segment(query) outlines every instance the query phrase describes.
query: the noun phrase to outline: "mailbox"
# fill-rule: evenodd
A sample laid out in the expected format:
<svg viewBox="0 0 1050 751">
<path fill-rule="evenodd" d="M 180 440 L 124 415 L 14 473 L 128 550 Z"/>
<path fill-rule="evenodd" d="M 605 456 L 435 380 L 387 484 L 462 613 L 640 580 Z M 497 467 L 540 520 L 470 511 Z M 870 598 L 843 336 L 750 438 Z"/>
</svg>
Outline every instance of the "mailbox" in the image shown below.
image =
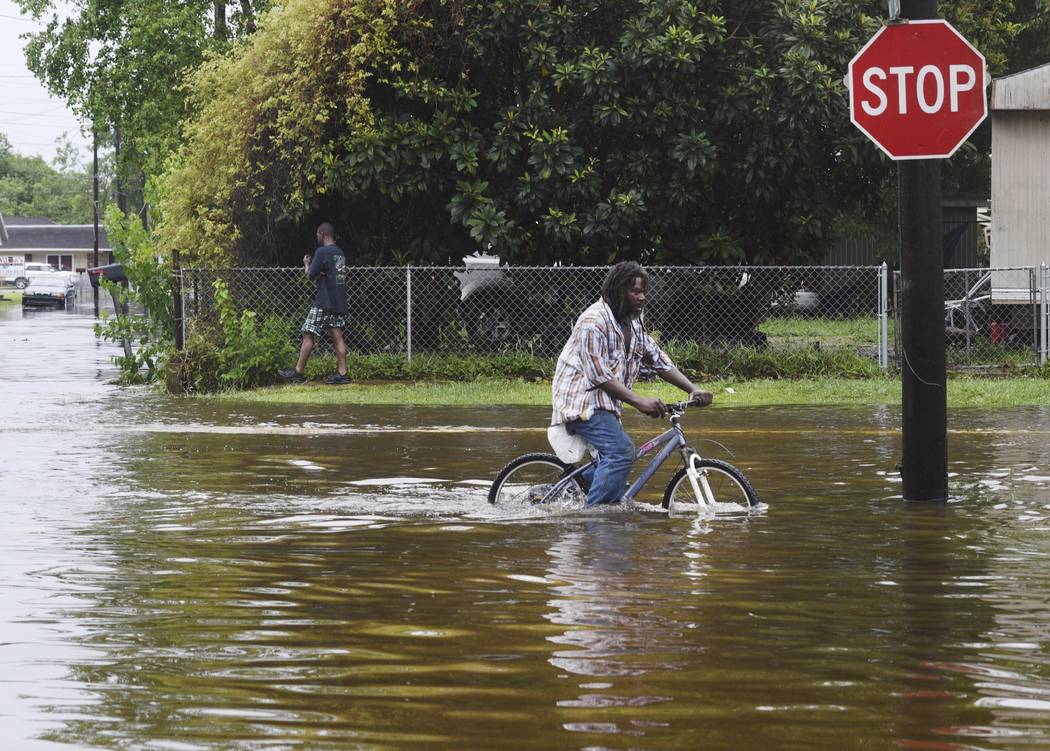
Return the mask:
<svg viewBox="0 0 1050 751">
<path fill-rule="evenodd" d="M 95 267 L 86 269 L 92 287 L 99 288 L 99 279 L 104 278 L 113 282 L 120 283 L 126 283 L 128 280 L 124 273 L 122 265 L 117 263 Z"/>
</svg>

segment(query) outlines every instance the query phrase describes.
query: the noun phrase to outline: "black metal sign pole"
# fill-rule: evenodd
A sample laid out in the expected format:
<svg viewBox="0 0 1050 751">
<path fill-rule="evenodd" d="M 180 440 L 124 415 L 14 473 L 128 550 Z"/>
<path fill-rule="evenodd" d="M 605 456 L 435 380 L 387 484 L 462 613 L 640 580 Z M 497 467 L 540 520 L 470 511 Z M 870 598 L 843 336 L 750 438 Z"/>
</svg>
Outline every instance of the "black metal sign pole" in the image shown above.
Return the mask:
<svg viewBox="0 0 1050 751">
<path fill-rule="evenodd" d="M 97 131 L 93 126 L 93 221 L 94 233 L 93 256 L 93 267 L 97 268 L 99 264 L 99 183 L 98 160 L 98 142 Z M 98 319 L 100 312 L 98 287 L 93 284 L 94 317 Z"/>
<path fill-rule="evenodd" d="M 944 282 L 940 172 L 942 163 L 937 159 L 902 160 L 898 166 L 901 284 L 901 303 L 902 437 L 902 476 L 904 501 L 947 501 L 947 426 L 944 315 Z M 915 20 L 936 18 L 936 0 L 902 0 L 900 17 Z"/>
</svg>

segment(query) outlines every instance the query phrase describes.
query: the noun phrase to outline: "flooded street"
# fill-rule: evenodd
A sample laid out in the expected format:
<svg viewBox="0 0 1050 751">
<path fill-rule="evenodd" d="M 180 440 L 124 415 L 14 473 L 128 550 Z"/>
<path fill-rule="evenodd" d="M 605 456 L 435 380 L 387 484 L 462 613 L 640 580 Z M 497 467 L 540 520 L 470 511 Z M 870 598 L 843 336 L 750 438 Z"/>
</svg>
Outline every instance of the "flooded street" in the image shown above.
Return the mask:
<svg viewBox="0 0 1050 751">
<path fill-rule="evenodd" d="M 897 407 L 720 409 L 690 412 L 682 424 L 701 452 L 732 461 L 746 471 L 769 510 L 746 518 L 672 517 L 639 509 L 560 513 L 493 508 L 486 501 L 487 484 L 505 462 L 523 452 L 546 450 L 546 408 L 243 407 L 114 387 L 113 345 L 95 341 L 90 314 L 0 311 L 2 401 L 0 499 L 0 737 L 3 749 L 318 749 L 495 748 L 548 749 L 1037 749 L 1050 745 L 1050 408 L 952 411 L 949 438 L 953 500 L 948 506 L 904 506 L 899 499 L 899 416 Z M 631 415 L 627 428 L 638 438 L 661 430 L 661 424 Z M 670 471 L 650 484 L 660 494 Z"/>
</svg>

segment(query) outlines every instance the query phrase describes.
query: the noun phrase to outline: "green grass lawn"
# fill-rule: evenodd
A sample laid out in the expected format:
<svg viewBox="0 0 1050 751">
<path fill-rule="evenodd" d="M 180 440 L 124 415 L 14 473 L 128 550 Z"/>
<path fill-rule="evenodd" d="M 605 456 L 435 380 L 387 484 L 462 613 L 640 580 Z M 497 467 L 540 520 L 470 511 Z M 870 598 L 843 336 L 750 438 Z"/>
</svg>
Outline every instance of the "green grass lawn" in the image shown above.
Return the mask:
<svg viewBox="0 0 1050 751">
<path fill-rule="evenodd" d="M 802 317 L 770 318 L 758 326 L 758 330 L 766 334 L 771 345 L 798 343 L 806 343 L 819 340 L 823 344 L 830 346 L 875 345 L 878 341 L 878 319 L 870 315 L 851 318 L 818 318 Z M 887 324 L 891 342 L 894 334 L 894 322 L 891 318 Z"/>
<path fill-rule="evenodd" d="M 21 304 L 22 294 L 21 290 L 4 288 L 4 289 L 0 290 L 0 308 L 18 306 Z"/>
<path fill-rule="evenodd" d="M 843 349 L 860 350 L 877 346 L 879 321 L 870 315 L 852 318 L 809 318 L 803 317 L 771 318 L 759 325 L 758 329 L 767 335 L 770 348 L 786 348 L 812 345 L 818 341 L 823 349 Z M 986 334 L 974 336 L 969 343 L 959 337 L 947 341 L 946 355 L 948 364 L 953 367 L 977 364 L 1019 366 L 1031 364 L 1033 355 L 1030 345 L 1022 345 L 990 342 Z M 888 336 L 892 349 L 894 340 L 895 322 L 891 317 L 888 321 Z"/>
<path fill-rule="evenodd" d="M 280 386 L 245 392 L 227 392 L 199 398 L 258 403 L 289 404 L 462 406 L 509 405 L 550 405 L 550 382 L 493 379 L 470 382 L 399 382 L 359 383 L 337 387 L 314 384 Z M 715 394 L 715 407 L 782 405 L 847 405 L 900 404 L 901 384 L 897 378 L 885 377 L 853 380 L 840 378 L 790 380 L 718 381 L 703 385 Z M 949 380 L 948 401 L 950 407 L 1003 407 L 1050 404 L 1050 380 L 1041 378 L 984 378 L 954 377 Z M 668 401 L 680 399 L 683 393 L 667 384 L 639 384 L 638 392 L 648 395 L 658 395 Z"/>
</svg>

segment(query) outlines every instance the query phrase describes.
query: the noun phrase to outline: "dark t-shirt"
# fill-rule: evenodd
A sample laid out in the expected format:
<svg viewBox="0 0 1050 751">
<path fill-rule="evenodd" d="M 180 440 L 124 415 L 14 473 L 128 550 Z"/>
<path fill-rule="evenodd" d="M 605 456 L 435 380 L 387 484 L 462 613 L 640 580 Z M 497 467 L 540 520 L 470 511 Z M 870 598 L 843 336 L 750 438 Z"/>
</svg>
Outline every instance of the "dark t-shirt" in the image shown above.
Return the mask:
<svg viewBox="0 0 1050 751">
<path fill-rule="evenodd" d="M 348 313 L 346 285 L 345 257 L 343 252 L 337 245 L 327 245 L 318 249 L 313 256 L 306 274 L 312 279 L 316 279 L 317 283 L 314 306 L 321 309 L 344 315 Z"/>
</svg>

